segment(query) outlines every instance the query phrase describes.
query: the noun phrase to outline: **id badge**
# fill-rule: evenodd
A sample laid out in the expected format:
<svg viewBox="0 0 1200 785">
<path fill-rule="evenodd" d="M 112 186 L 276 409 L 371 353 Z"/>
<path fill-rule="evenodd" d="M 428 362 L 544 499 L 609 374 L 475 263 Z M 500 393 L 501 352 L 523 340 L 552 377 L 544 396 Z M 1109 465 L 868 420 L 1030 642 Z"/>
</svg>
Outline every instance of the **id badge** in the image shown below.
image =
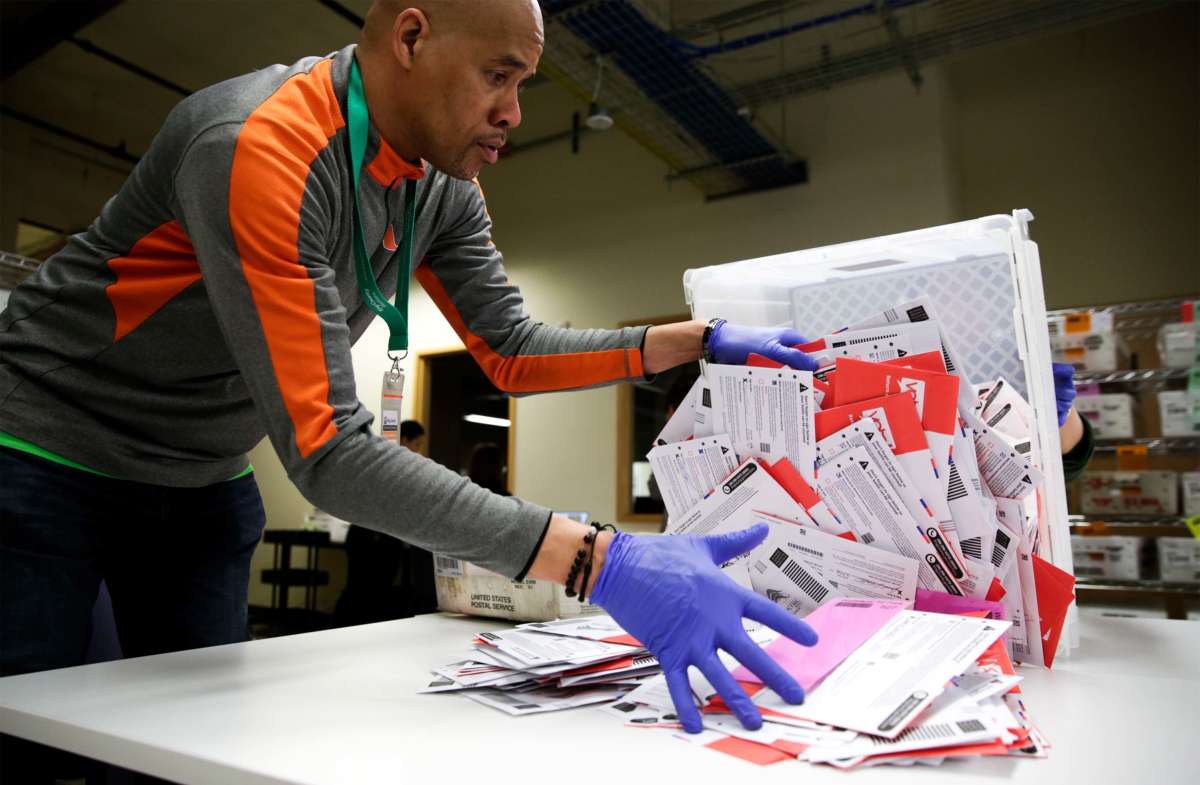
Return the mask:
<svg viewBox="0 0 1200 785">
<path fill-rule="evenodd" d="M 398 441 L 402 405 L 404 394 L 405 374 L 397 362 L 384 374 L 381 395 L 380 415 L 381 419 L 381 434 L 384 438 L 394 441 Z"/>
</svg>

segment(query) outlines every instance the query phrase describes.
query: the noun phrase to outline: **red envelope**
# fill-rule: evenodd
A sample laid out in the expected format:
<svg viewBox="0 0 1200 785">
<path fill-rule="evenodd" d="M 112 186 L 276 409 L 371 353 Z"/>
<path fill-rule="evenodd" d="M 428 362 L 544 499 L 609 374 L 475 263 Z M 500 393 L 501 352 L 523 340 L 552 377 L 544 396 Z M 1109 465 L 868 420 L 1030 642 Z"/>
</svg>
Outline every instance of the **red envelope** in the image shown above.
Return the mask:
<svg viewBox="0 0 1200 785">
<path fill-rule="evenodd" d="M 784 751 L 774 746 L 762 744 L 738 737 L 730 736 L 725 737 L 705 745 L 707 748 L 759 765 L 769 765 L 788 760 L 794 760 L 796 755 Z"/>
<path fill-rule="evenodd" d="M 1034 554 L 1032 558 L 1039 614 L 1041 622 L 1041 633 L 1044 661 L 1047 668 L 1051 667 L 1069 607 L 1074 598 L 1075 577 Z"/>
<path fill-rule="evenodd" d="M 928 445 L 936 467 L 943 497 L 950 473 L 950 463 L 955 431 L 958 424 L 959 377 L 952 375 L 859 360 L 852 358 L 841 358 L 838 362 L 838 384 L 834 393 L 835 405 L 846 405 L 855 401 L 908 392 L 914 395 Z"/>
<path fill-rule="evenodd" d="M 998 602 L 1004 597 L 1007 592 L 999 578 L 994 577 L 987 593 L 985 599 L 992 602 Z"/>
<path fill-rule="evenodd" d="M 781 368 L 785 365 L 762 355 L 755 353 L 749 353 L 745 364 L 748 366 L 772 368 Z"/>
<path fill-rule="evenodd" d="M 835 406 L 847 405 L 858 401 L 906 392 L 912 390 L 922 390 L 917 395 L 923 428 L 952 438 L 957 424 L 957 399 L 959 387 L 959 377 L 943 373 L 934 373 L 914 368 L 898 371 L 898 366 L 869 362 L 853 358 L 840 358 L 837 365 L 839 382 L 835 394 Z"/>
<path fill-rule="evenodd" d="M 939 352 L 933 351 L 885 361 L 885 364 L 912 368 L 937 373 L 947 373 L 943 355 Z"/>
<path fill-rule="evenodd" d="M 769 465 L 759 459 L 759 463 L 767 472 L 797 503 L 801 505 L 821 530 L 842 536 L 853 541 L 857 541 L 852 532 L 848 531 L 828 508 L 814 489 L 807 483 L 794 466 L 787 458 L 782 458 L 773 465 Z"/>
<path fill-rule="evenodd" d="M 827 437 L 868 415 L 877 421 L 885 438 L 890 434 L 894 454 L 901 455 L 929 449 L 916 409 L 915 400 L 911 392 L 869 399 L 815 413 L 815 436 L 818 441 Z"/>
<path fill-rule="evenodd" d="M 807 510 L 811 508 L 822 500 L 814 489 L 805 481 L 803 477 L 787 458 L 782 458 L 774 464 L 768 464 L 760 459 L 759 463 L 778 484 L 799 504 Z"/>
</svg>

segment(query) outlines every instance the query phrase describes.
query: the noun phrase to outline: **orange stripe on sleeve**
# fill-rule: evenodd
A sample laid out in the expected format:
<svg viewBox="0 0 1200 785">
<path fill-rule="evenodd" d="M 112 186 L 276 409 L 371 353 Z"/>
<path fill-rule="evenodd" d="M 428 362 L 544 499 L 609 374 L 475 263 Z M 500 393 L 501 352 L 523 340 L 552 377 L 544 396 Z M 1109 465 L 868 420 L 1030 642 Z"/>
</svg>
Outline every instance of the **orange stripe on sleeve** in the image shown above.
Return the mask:
<svg viewBox="0 0 1200 785">
<path fill-rule="evenodd" d="M 108 264 L 117 279 L 105 289 L 115 315 L 114 343 L 129 334 L 169 301 L 202 276 L 189 238 L 178 221 L 170 221 L 159 226 L 138 240 L 127 255 L 109 260 Z"/>
<path fill-rule="evenodd" d="M 483 339 L 471 332 L 436 275 L 427 264 L 422 263 L 416 270 L 417 279 L 447 319 L 476 361 L 496 386 L 505 392 L 516 393 L 542 392 L 591 386 L 643 375 L 642 357 L 639 349 L 629 348 L 539 356 L 519 356 L 504 357 L 496 353 Z"/>
<path fill-rule="evenodd" d="M 314 66 L 309 73 L 293 76 L 247 118 L 239 135 L 233 162 L 229 198 L 229 218 L 244 273 L 262 325 L 276 380 L 295 432 L 296 444 L 301 457 L 307 457 L 336 434 L 332 407 L 328 401 L 330 388 L 314 285 L 300 259 L 297 244 L 301 205 L 311 164 L 344 123 L 331 82 L 332 61 L 327 59 Z"/>
</svg>

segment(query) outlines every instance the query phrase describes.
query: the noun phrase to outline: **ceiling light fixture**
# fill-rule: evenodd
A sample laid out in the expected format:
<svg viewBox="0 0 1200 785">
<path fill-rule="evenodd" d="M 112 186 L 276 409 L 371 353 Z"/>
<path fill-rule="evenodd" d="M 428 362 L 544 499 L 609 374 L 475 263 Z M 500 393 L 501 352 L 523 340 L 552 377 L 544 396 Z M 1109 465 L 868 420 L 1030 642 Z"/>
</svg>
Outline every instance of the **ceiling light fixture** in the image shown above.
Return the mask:
<svg viewBox="0 0 1200 785">
<path fill-rule="evenodd" d="M 614 121 L 606 108 L 598 103 L 604 69 L 604 58 L 601 54 L 596 57 L 597 67 L 597 80 L 589 106 L 588 115 L 585 121 L 587 127 L 596 131 L 603 131 L 611 128 Z"/>
<path fill-rule="evenodd" d="M 511 421 L 508 419 L 478 414 L 468 414 L 463 416 L 464 421 L 475 424 L 506 428 L 511 427 Z"/>
</svg>

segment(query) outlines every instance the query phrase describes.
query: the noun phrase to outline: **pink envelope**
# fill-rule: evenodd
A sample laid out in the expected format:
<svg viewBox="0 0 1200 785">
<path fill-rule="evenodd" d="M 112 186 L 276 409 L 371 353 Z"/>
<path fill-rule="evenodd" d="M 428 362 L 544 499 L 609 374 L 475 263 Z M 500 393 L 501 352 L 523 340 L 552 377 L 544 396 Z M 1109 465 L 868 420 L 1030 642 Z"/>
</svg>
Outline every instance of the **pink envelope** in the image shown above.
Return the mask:
<svg viewBox="0 0 1200 785">
<path fill-rule="evenodd" d="M 805 620 L 818 635 L 818 641 L 813 647 L 806 647 L 782 636 L 765 648 L 766 652 L 807 691 L 819 682 L 893 617 L 908 607 L 908 603 L 901 601 L 838 598 L 825 603 L 807 616 Z M 735 680 L 761 683 L 760 679 L 744 667 L 739 667 L 733 673 Z"/>
<path fill-rule="evenodd" d="M 963 615 L 974 612 L 984 612 L 987 618 L 1002 620 L 1006 618 L 1003 603 L 960 596 L 954 596 L 941 592 L 936 592 L 918 588 L 915 599 L 914 610 L 936 613 Z"/>
</svg>

